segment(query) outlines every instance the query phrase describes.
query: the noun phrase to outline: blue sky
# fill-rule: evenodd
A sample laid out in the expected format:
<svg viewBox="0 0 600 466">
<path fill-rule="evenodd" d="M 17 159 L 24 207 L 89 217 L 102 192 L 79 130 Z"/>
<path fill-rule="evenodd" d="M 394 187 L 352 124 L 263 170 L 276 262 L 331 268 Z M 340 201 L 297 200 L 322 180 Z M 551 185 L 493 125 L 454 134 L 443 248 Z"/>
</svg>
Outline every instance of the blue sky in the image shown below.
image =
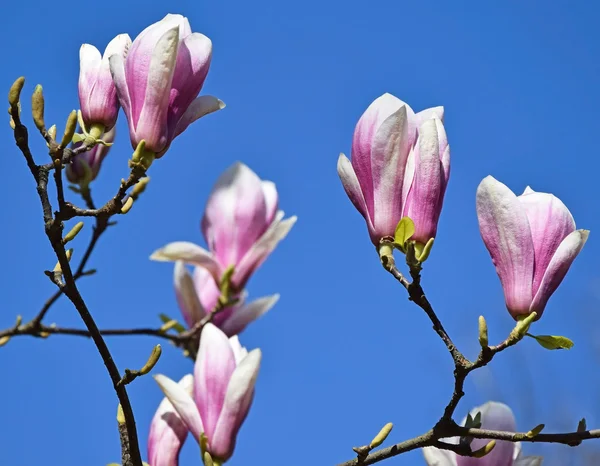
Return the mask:
<svg viewBox="0 0 600 466">
<path fill-rule="evenodd" d="M 148 261 L 151 251 L 173 240 L 201 241 L 199 222 L 207 196 L 219 173 L 240 159 L 264 178 L 277 182 L 282 209 L 300 217 L 292 232 L 250 282 L 249 291 L 254 298 L 278 292 L 283 296 L 273 311 L 240 336 L 247 348 L 262 347 L 263 361 L 254 406 L 242 430 L 232 465 L 333 465 L 353 457 L 352 446 L 367 443 L 385 422 L 395 422 L 391 442 L 420 434 L 436 422 L 451 393 L 451 362 L 422 312 L 407 301 L 404 291 L 381 269 L 362 220 L 347 199 L 335 172 L 338 153 L 349 153 L 354 124 L 371 101 L 388 91 L 418 110 L 439 104 L 446 107 L 446 127 L 452 150 L 452 172 L 435 247 L 424 272 L 423 286 L 456 343 L 470 356 L 477 354 L 477 316 L 486 315 L 492 341 L 499 342 L 513 328 L 495 272 L 478 233 L 474 197 L 479 180 L 490 173 L 519 193 L 527 186 L 558 195 L 570 207 L 579 227 L 592 230 L 590 239 L 534 331 L 567 335 L 577 343 L 571 351 L 551 353 L 526 340 L 470 379 L 459 414 L 491 398 L 511 404 L 524 431 L 544 421 L 547 431 L 573 430 L 583 415 L 591 426 L 600 426 L 598 325 L 600 232 L 597 134 L 600 99 L 600 33 L 597 27 L 598 7 L 590 2 L 426 2 L 333 0 L 296 2 L 106 1 L 73 7 L 72 3 L 31 1 L 5 4 L 0 21 L 4 41 L 0 88 L 7 89 L 17 76 L 27 76 L 26 95 L 37 82 L 44 85 L 48 121 L 62 126 L 69 111 L 77 107 L 78 48 L 84 41 L 103 49 L 113 36 L 127 31 L 132 37 L 169 12 L 187 15 L 194 30 L 208 35 L 214 43 L 213 61 L 204 91 L 225 100 L 227 108 L 194 124 L 150 170 L 151 184 L 143 199 L 104 236 L 91 263 L 98 275 L 81 280 L 82 292 L 100 327 L 157 326 L 159 313 L 178 314 L 172 287 L 172 266 Z M 115 393 L 92 343 L 84 339 L 57 336 L 44 340 L 21 337 L 0 349 L 4 427 L 0 442 L 3 465 L 18 466 L 49 464 L 66 466 L 101 465 L 119 460 Z M 32 318 L 54 288 L 42 272 L 56 263 L 46 239 L 33 182 L 5 124 L 0 126 L 3 211 L 0 326 L 12 326 L 16 314 Z M 94 187 L 98 203 L 109 198 L 126 172 L 130 152 L 124 117 L 120 115 L 118 139 Z M 149 424 L 162 394 L 150 376 L 129 385 L 144 451 Z M 114 338 L 108 341 L 121 370 L 141 366 L 156 341 L 148 337 Z M 546 465 L 576 465 L 599 448 L 591 444 L 581 449 L 528 445 L 525 451 L 549 454 Z M 157 370 L 177 379 L 193 367 L 178 351 L 166 345 Z M 47 322 L 81 327 L 76 311 L 63 299 L 52 309 Z M 419 451 L 384 462 L 389 465 L 423 465 Z M 196 446 L 190 440 L 184 449 L 181 465 L 200 465 Z M 78 260 L 91 229 L 90 223 L 73 245 Z M 32 147 L 41 163 L 46 161 L 44 142 L 33 136 Z"/>
</svg>

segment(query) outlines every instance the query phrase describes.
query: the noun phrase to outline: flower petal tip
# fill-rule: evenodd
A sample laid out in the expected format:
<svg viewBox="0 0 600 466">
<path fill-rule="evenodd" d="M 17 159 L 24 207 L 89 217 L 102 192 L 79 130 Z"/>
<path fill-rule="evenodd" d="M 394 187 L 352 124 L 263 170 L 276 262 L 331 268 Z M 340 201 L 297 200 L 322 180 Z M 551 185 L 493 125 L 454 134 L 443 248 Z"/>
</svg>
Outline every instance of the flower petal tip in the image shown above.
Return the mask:
<svg viewBox="0 0 600 466">
<path fill-rule="evenodd" d="M 166 256 L 164 255 L 163 248 L 162 248 L 153 252 L 149 257 L 150 260 L 164 262 L 168 262 L 171 260 Z"/>
</svg>

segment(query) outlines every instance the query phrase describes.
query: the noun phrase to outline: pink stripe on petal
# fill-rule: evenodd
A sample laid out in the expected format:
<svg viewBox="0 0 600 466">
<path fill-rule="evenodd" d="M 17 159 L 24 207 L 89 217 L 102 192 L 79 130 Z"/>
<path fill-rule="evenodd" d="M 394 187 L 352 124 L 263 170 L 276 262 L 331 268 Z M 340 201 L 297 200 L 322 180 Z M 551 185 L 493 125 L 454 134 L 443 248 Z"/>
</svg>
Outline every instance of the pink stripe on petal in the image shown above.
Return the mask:
<svg viewBox="0 0 600 466">
<path fill-rule="evenodd" d="M 85 121 L 89 121 L 89 116 L 87 111 L 89 108 L 89 99 L 92 94 L 92 91 L 98 78 L 98 70 L 99 70 L 102 58 L 98 49 L 94 46 L 90 44 L 83 44 L 80 49 L 80 72 L 78 84 L 80 106 Z"/>
<path fill-rule="evenodd" d="M 188 327 L 192 327 L 206 316 L 206 312 L 200 301 L 191 275 L 188 271 L 183 261 L 176 261 L 174 268 L 174 283 L 177 302 Z M 210 276 L 208 272 L 205 273 Z"/>
<path fill-rule="evenodd" d="M 205 268 L 210 272 L 216 281 L 219 281 L 221 276 L 221 269 L 219 265 L 212 256 L 210 252 L 191 242 L 179 241 L 170 243 L 152 253 L 150 259 L 155 261 L 168 262 L 180 260 L 187 263 Z"/>
<path fill-rule="evenodd" d="M 211 445 L 217 422 L 223 407 L 228 385 L 236 367 L 235 357 L 227 336 L 213 324 L 209 323 L 202 330 L 199 349 L 194 369 L 194 388 L 195 398 L 210 446 Z"/>
<path fill-rule="evenodd" d="M 251 275 L 266 259 L 273 251 L 281 240 L 285 238 L 297 220 L 296 215 L 285 220 L 280 220 L 284 213 L 280 211 L 275 220 L 268 229 L 248 251 L 240 261 L 233 274 L 232 282 L 236 289 L 240 290 L 244 288 L 247 281 Z"/>
<path fill-rule="evenodd" d="M 201 435 L 204 431 L 202 421 L 197 407 L 187 388 L 178 384 L 169 378 L 158 373 L 154 378 L 160 388 L 171 403 L 196 440 L 199 441 Z"/>
<path fill-rule="evenodd" d="M 229 337 L 240 333 L 251 323 L 269 311 L 277 302 L 280 296 L 277 293 L 276 295 L 260 298 L 236 309 L 227 320 L 226 318 L 220 327 Z"/>
<path fill-rule="evenodd" d="M 375 230 L 379 236 L 393 235 L 397 224 L 402 215 L 402 198 L 404 174 L 408 158 L 415 141 L 417 131 L 415 117 L 412 110 L 407 104 L 403 104 L 398 110 L 387 118 L 378 129 L 372 143 L 370 160 L 373 180 L 374 200 L 373 221 Z"/>
<path fill-rule="evenodd" d="M 168 143 L 167 117 L 168 115 L 170 94 L 179 45 L 179 27 L 174 27 L 163 34 L 154 47 L 148 71 L 143 105 L 135 126 L 138 140 L 146 139 L 146 149 L 155 152 L 160 152 Z M 127 66 L 131 60 L 131 55 L 126 62 Z M 138 93 L 138 89 L 132 89 L 133 93 Z"/>
<path fill-rule="evenodd" d="M 176 131 L 176 126 L 190 105 L 199 94 L 209 70 L 212 53 L 212 41 L 201 33 L 192 33 L 181 39 L 177 54 L 176 63 L 174 69 L 170 95 L 168 120 L 169 132 L 173 137 Z"/>
<path fill-rule="evenodd" d="M 180 451 L 186 439 L 188 433 L 188 429 L 186 425 L 182 420 L 169 400 L 166 398 L 161 402 L 151 423 L 148 441 L 148 461 L 153 466 L 178 466 Z M 179 381 L 179 385 L 185 390 L 191 392 L 193 381 L 193 377 L 189 375 L 184 377 Z"/>
<path fill-rule="evenodd" d="M 96 75 L 93 87 L 87 89 L 88 96 L 87 105 L 81 105 L 82 114 L 85 122 L 90 123 L 98 123 L 105 126 L 105 130 L 109 130 L 114 127 L 117 119 L 119 107 L 116 88 L 111 74 L 109 62 L 109 57 L 115 55 L 125 56 L 131 41 L 127 34 L 122 34 L 115 37 L 107 46 L 102 59 L 96 69 Z M 80 86 L 80 98 L 82 90 Z"/>
<path fill-rule="evenodd" d="M 135 129 L 143 108 L 152 56 L 155 48 L 161 37 L 168 31 L 174 28 L 179 28 L 183 20 L 182 15 L 172 15 L 168 14 L 161 21 L 154 23 L 143 30 L 132 43 L 127 56 L 126 69 L 127 82 L 132 93 L 131 97 L 133 126 Z"/>
<path fill-rule="evenodd" d="M 589 234 L 589 230 L 576 230 L 571 233 L 561 242 L 549 263 L 536 294 L 531 305 L 531 311 L 536 311 L 538 314 L 538 319 L 542 314 L 548 300 L 563 280 L 571 265 L 587 241 Z"/>
<path fill-rule="evenodd" d="M 279 201 L 277 189 L 275 183 L 268 181 L 263 180 L 261 184 L 265 201 L 266 209 L 266 219 L 265 224 L 270 225 L 274 221 L 279 205 Z"/>
<path fill-rule="evenodd" d="M 363 195 L 362 189 L 353 167 L 350 161 L 344 154 L 340 154 L 338 159 L 337 170 L 344 189 L 349 198 L 355 207 L 365 219 L 370 232 L 373 230 L 372 222 L 367 210 L 365 199 Z M 379 238 L 371 238 L 378 243 Z"/>
<path fill-rule="evenodd" d="M 532 285 L 534 266 L 534 254 L 533 243 L 525 209 L 510 189 L 489 175 L 480 184 L 477 190 L 476 203 L 479 226 L 482 238 L 490 254 L 503 287 L 507 307 L 514 318 L 523 314 L 529 314 L 529 309 L 532 299 Z"/>
<path fill-rule="evenodd" d="M 406 199 L 402 216 L 409 216 L 415 224 L 415 232 L 412 238 L 424 244 L 436 234 L 437 224 L 441 209 L 440 202 L 444 180 L 440 158 L 438 132 L 437 134 L 436 120 L 428 119 L 420 128 L 418 141 L 414 151 L 415 167 L 415 172 L 410 191 Z"/>
<path fill-rule="evenodd" d="M 133 137 L 135 133 L 135 127 L 131 109 L 131 98 L 125 74 L 125 61 L 122 55 L 112 55 L 109 59 L 109 67 L 116 89 L 119 102 L 125 113 L 129 128 L 131 142 L 134 147 L 136 147 L 138 143 L 134 143 Z"/>
<path fill-rule="evenodd" d="M 237 434 L 249 411 L 253 399 L 254 389 L 259 370 L 262 355 L 260 349 L 254 349 L 239 364 L 232 375 L 222 409 L 210 447 L 211 453 L 222 459 L 228 459 L 233 453 Z"/>
<path fill-rule="evenodd" d="M 528 186 L 528 191 L 517 198 L 525 208 L 531 231 L 535 254 L 535 265 L 533 285 L 533 295 L 537 292 L 548 265 L 563 239 L 575 230 L 575 221 L 566 206 L 560 200 L 551 194 L 534 192 Z"/>
<path fill-rule="evenodd" d="M 212 312 L 216 306 L 221 293 L 219 287 L 214 278 L 209 271 L 202 267 L 198 266 L 194 268 L 193 277 L 194 286 L 201 303 L 206 312 Z"/>
<path fill-rule="evenodd" d="M 210 248 L 223 268 L 233 265 L 237 265 L 241 259 L 267 229 L 266 218 L 267 213 L 265 199 L 260 178 L 247 166 L 238 162 L 221 175 L 211 193 L 208 200 L 203 221 L 203 229 Z"/>
<path fill-rule="evenodd" d="M 374 220 L 375 212 L 374 185 L 375 175 L 372 171 L 373 167 L 372 155 L 374 141 L 379 130 L 384 121 L 399 110 L 405 104 L 400 99 L 388 93 L 385 93 L 370 104 L 357 123 L 353 137 L 351 157 L 353 169 L 360 184 L 363 194 L 367 211 L 370 218 Z"/>
<path fill-rule="evenodd" d="M 196 98 L 187 108 L 177 123 L 174 131 L 173 138 L 179 136 L 182 132 L 186 130 L 189 125 L 205 115 L 212 113 L 225 108 L 225 103 L 215 97 L 207 95 L 203 95 Z"/>
</svg>

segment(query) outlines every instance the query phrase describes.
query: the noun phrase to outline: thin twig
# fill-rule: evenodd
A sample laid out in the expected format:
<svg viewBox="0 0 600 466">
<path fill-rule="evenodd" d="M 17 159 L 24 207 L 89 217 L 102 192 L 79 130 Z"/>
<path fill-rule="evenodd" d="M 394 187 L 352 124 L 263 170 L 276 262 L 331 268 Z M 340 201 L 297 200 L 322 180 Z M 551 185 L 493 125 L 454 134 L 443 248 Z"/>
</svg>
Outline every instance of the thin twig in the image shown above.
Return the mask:
<svg viewBox="0 0 600 466">
<path fill-rule="evenodd" d="M 88 275 L 90 272 L 85 270 L 88 262 L 98 241 L 107 228 L 109 223 L 109 218 L 105 217 L 97 217 L 96 221 L 90 241 L 74 274 L 74 280 L 77 281 L 82 277 Z M 34 328 L 39 325 L 45 317 L 47 313 L 54 303 L 62 296 L 63 291 L 60 287 L 45 303 L 40 311 L 32 320 L 31 324 Z"/>
<path fill-rule="evenodd" d="M 45 231 L 56 254 L 63 273 L 64 283 L 57 282 L 64 293 L 73 303 L 85 324 L 101 356 L 110 376 L 124 413 L 127 435 L 127 441 L 122 441 L 122 452 L 123 466 L 142 466 L 133 411 L 126 391 L 125 386 L 117 386 L 121 376 L 109 350 L 78 290 L 66 253 L 62 239 L 63 226 L 60 218 L 54 219 L 52 215 L 52 209 L 48 195 L 47 184 L 49 171 L 47 167 L 37 166 L 29 149 L 27 131 L 25 127 L 21 122 L 18 107 L 14 104 L 10 109 L 14 127 L 15 141 L 23 154 L 35 180 L 44 216 Z M 117 204 L 121 201 L 113 198 L 112 202 Z"/>
<path fill-rule="evenodd" d="M 513 330 L 508 338 L 498 345 L 482 347 L 477 359 L 471 363 L 456 347 L 426 297 L 421 284 L 421 264 L 414 259 L 414 251 L 407 250 L 407 261 L 412 279 L 412 283 L 397 269 L 391 250 L 379 255 L 382 265 L 408 292 L 410 300 L 423 309 L 430 320 L 434 330 L 444 343 L 454 362 L 454 387 L 452 395 L 441 418 L 429 432 L 420 436 L 371 453 L 340 464 L 337 466 L 356 466 L 373 464 L 408 451 L 429 446 L 452 451 L 462 456 L 471 456 L 472 452 L 468 444 L 450 444 L 439 439 L 453 437 L 465 437 L 516 442 L 535 442 L 558 443 L 573 446 L 580 444 L 583 440 L 600 438 L 600 430 L 551 434 L 518 433 L 477 429 L 460 426 L 452 419 L 457 407 L 464 394 L 464 384 L 468 375 L 475 370 L 488 364 L 496 354 L 516 344 L 523 336 Z"/>
</svg>

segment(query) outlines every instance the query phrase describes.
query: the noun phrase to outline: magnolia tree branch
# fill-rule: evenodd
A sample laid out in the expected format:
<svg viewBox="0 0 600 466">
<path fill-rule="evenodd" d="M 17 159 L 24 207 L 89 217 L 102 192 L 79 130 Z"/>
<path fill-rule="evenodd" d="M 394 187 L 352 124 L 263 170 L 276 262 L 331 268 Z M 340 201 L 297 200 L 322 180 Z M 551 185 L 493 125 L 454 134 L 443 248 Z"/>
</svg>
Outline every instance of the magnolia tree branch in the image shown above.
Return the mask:
<svg viewBox="0 0 600 466">
<path fill-rule="evenodd" d="M 426 297 L 421 284 L 421 264 L 414 259 L 414 251 L 409 247 L 406 255 L 412 281 L 410 281 L 398 270 L 392 253 L 381 255 L 382 266 L 408 291 L 409 299 L 423 309 L 431 322 L 434 330 L 443 341 L 454 362 L 454 387 L 452 395 L 441 417 L 431 430 L 422 435 L 386 448 L 373 451 L 369 446 L 355 448 L 358 457 L 336 466 L 349 466 L 370 465 L 412 450 L 430 446 L 451 451 L 464 456 L 473 456 L 478 453 L 471 450 L 470 442 L 449 443 L 442 440 L 452 437 L 458 437 L 462 439 L 470 439 L 474 438 L 515 442 L 532 442 L 555 443 L 577 446 L 584 440 L 600 438 L 600 430 L 586 430 L 585 424 L 580 424 L 576 432 L 545 434 L 534 430 L 523 433 L 497 431 L 461 426 L 454 421 L 453 417 L 457 407 L 464 394 L 464 384 L 467 377 L 471 372 L 488 364 L 496 354 L 519 342 L 525 334 L 530 322 L 518 323 L 506 340 L 495 346 L 489 346 L 486 341 L 480 340 L 482 348 L 476 360 L 471 362 L 459 351 L 446 331 Z"/>
<path fill-rule="evenodd" d="M 53 163 L 46 165 L 37 165 L 28 146 L 28 131 L 20 119 L 19 96 L 23 83 L 22 77 L 13 86 L 9 95 L 10 111 L 16 144 L 24 155 L 29 169 L 36 182 L 36 186 L 43 212 L 45 231 L 59 262 L 53 272 L 46 272 L 49 277 L 70 300 L 78 311 L 88 330 L 98 350 L 109 373 L 122 408 L 126 429 L 126 439 L 121 441 L 123 466 L 142 466 L 142 462 L 132 408 L 124 385 L 119 385 L 121 375 L 104 340 L 77 287 L 63 240 L 63 221 L 73 217 L 72 211 L 66 211 L 69 204 L 65 202 L 61 174 L 63 161 L 69 161 L 77 153 L 61 148 L 46 131 L 43 121 L 43 97 L 37 89 L 32 102 L 34 109 L 34 122 L 48 143 Z M 101 210 L 106 217 L 117 213 L 121 206 L 128 183 L 135 184 L 132 179 L 143 174 L 133 168 L 128 182 L 122 184 L 117 196 L 109 201 Z M 47 187 L 49 174 L 54 169 L 59 210 L 53 215 Z M 85 145 L 80 152 L 89 149 Z M 16 96 L 12 93 L 17 89 Z"/>
<path fill-rule="evenodd" d="M 85 270 L 88 262 L 98 241 L 109 225 L 109 219 L 104 217 L 97 217 L 95 226 L 93 228 L 93 232 L 88 245 L 80 262 L 73 276 L 75 281 L 84 276 L 95 274 L 95 270 Z M 48 333 L 41 324 L 47 313 L 55 302 L 62 296 L 63 291 L 60 287 L 45 303 L 40 311 L 32 320 L 29 325 L 39 333 Z M 4 332 L 0 332 L 0 337 L 5 335 Z M 15 334 L 5 334 L 13 337 Z M 91 203 L 91 198 L 89 198 Z"/>
<path fill-rule="evenodd" d="M 104 336 L 128 336 L 141 335 L 152 336 L 168 340 L 176 346 L 184 349 L 188 354 L 190 358 L 195 359 L 200 335 L 202 330 L 207 323 L 211 322 L 215 315 L 227 308 L 235 304 L 236 300 L 222 301 L 216 306 L 214 310 L 189 329 L 177 334 L 167 333 L 170 329 L 168 324 L 160 328 L 135 328 L 113 329 L 99 329 L 98 332 Z M 67 335 L 91 338 L 92 334 L 89 330 L 74 328 L 70 328 L 60 327 L 54 324 L 48 325 L 41 323 L 34 325 L 30 322 L 22 326 L 19 320 L 16 325 L 10 328 L 0 331 L 0 341 L 19 336 L 31 336 L 41 338 L 46 338 L 51 335 Z M 75 280 L 76 274 L 72 276 Z M 62 294 L 64 290 L 60 288 Z"/>
</svg>

